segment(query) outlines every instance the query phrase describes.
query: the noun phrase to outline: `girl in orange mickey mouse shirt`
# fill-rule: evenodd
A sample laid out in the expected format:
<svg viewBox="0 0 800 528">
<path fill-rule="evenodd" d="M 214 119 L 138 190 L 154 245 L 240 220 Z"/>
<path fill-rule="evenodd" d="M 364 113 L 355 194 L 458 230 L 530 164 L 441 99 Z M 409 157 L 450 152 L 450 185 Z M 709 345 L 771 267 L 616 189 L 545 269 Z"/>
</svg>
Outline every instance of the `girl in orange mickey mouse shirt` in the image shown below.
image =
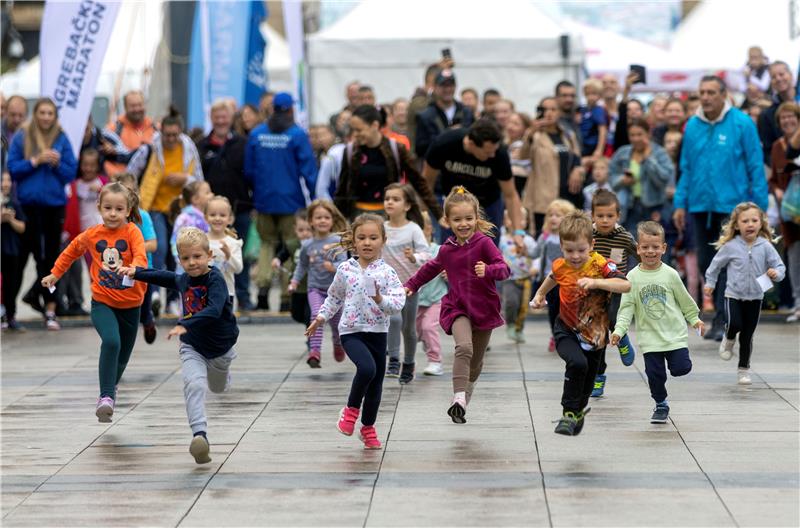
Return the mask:
<svg viewBox="0 0 800 528">
<path fill-rule="evenodd" d="M 103 186 L 98 198 L 98 207 L 103 223 L 89 228 L 76 237 L 58 258 L 50 274 L 42 279 L 42 286 L 52 288 L 74 261 L 88 251 L 93 259 L 90 268 L 92 297 L 91 310 L 91 319 L 101 339 L 101 350 L 99 364 L 100 395 L 96 407 L 96 415 L 101 423 L 109 423 L 113 414 L 116 395 L 116 387 L 128 363 L 136 339 L 140 307 L 143 301 L 146 284 L 139 282 L 130 283 L 116 272 L 123 266 L 147 266 L 147 260 L 143 237 L 135 223 L 140 222 L 137 196 L 118 182 Z"/>
</svg>

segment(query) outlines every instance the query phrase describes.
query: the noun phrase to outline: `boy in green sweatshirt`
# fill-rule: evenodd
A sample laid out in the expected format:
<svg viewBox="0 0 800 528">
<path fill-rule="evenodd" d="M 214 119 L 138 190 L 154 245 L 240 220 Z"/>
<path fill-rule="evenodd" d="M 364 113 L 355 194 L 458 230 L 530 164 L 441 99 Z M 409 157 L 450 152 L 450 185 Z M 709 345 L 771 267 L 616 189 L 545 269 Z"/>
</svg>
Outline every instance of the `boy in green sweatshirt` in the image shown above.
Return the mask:
<svg viewBox="0 0 800 528">
<path fill-rule="evenodd" d="M 637 225 L 639 265 L 630 272 L 627 277 L 631 284 L 631 290 L 622 297 L 615 327 L 611 339 L 611 344 L 615 346 L 628 331 L 632 318 L 636 319 L 637 329 L 636 333 L 638 345 L 644 356 L 646 373 L 652 398 L 657 402 L 650 423 L 666 423 L 670 414 L 665 384 L 667 379 L 666 366 L 674 377 L 687 375 L 691 370 L 692 364 L 689 356 L 687 322 L 695 328 L 700 336 L 705 332 L 704 323 L 699 319 L 697 306 L 687 291 L 676 271 L 660 260 L 666 249 L 664 229 L 658 222 L 646 221 Z"/>
</svg>

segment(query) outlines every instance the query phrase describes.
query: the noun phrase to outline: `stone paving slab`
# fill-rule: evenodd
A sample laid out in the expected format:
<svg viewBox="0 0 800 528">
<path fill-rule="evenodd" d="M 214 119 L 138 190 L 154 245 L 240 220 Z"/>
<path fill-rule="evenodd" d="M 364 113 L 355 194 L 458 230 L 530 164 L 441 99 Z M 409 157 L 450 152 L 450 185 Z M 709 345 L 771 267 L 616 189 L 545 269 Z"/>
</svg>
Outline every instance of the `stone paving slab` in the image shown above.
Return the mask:
<svg viewBox="0 0 800 528">
<path fill-rule="evenodd" d="M 153 347 L 139 342 L 121 385 L 113 424 L 97 424 L 93 411 L 97 388 L 97 336 L 92 328 L 75 328 L 56 333 L 3 334 L 0 358 L 1 514 L 5 526 L 800 526 L 800 360 L 800 327 L 762 323 L 757 333 L 752 387 L 736 386 L 735 362 L 719 361 L 715 345 L 691 336 L 690 348 L 695 370 L 687 377 L 667 381 L 672 414 L 669 424 L 650 425 L 651 403 L 640 356 L 632 368 L 623 367 L 610 348 L 607 396 L 593 401 L 583 434 L 572 439 L 553 434 L 553 420 L 559 416 L 564 363 L 546 350 L 547 325 L 533 320 L 526 329 L 528 344 L 517 346 L 506 341 L 503 330 L 497 331 L 464 426 L 453 424 L 445 414 L 451 394 L 451 376 L 420 377 L 407 387 L 387 378 L 376 426 L 385 449 L 365 452 L 357 439 L 338 434 L 334 425 L 354 372 L 350 362 L 336 363 L 326 347 L 322 370 L 307 369 L 299 324 L 243 325 L 230 393 L 208 396 L 212 463 L 198 467 L 191 458 L 176 345 L 160 338 Z M 442 336 L 446 367 L 452 363 L 452 338 Z"/>
</svg>

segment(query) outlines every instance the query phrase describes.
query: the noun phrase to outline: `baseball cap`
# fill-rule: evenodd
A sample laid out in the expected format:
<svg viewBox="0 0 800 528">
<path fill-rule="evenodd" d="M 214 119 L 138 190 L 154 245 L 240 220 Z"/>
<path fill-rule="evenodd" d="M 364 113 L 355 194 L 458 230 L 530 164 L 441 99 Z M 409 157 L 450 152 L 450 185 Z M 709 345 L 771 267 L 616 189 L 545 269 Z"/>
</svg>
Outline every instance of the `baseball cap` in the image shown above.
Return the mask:
<svg viewBox="0 0 800 528">
<path fill-rule="evenodd" d="M 294 102 L 292 97 L 289 93 L 285 92 L 279 92 L 274 96 L 272 104 L 274 109 L 277 111 L 283 111 L 288 110 L 292 108 Z"/>
<path fill-rule="evenodd" d="M 456 80 L 452 70 L 448 69 L 444 69 L 436 76 L 435 81 L 435 85 L 443 85 L 449 83 L 455 84 Z"/>
</svg>

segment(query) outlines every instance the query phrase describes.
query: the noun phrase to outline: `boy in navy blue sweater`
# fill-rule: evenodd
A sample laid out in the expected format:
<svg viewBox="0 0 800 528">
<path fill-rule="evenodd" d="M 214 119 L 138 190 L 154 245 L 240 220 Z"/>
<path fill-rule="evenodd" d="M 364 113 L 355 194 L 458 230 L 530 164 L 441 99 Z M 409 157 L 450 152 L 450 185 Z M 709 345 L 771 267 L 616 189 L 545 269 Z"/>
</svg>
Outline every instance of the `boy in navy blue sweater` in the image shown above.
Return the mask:
<svg viewBox="0 0 800 528">
<path fill-rule="evenodd" d="M 236 354 L 233 348 L 237 340 L 239 332 L 232 304 L 224 278 L 218 268 L 209 266 L 212 256 L 206 234 L 193 226 L 180 230 L 177 239 L 177 246 L 180 263 L 184 270 L 184 274 L 158 270 L 137 268 L 121 268 L 120 273 L 132 278 L 159 286 L 178 290 L 182 297 L 184 315 L 169 333 L 168 338 L 179 336 L 185 400 L 190 426 L 194 435 L 189 450 L 199 465 L 210 462 L 205 406 L 206 388 L 218 394 L 227 390 L 230 383 L 230 365 Z"/>
</svg>

